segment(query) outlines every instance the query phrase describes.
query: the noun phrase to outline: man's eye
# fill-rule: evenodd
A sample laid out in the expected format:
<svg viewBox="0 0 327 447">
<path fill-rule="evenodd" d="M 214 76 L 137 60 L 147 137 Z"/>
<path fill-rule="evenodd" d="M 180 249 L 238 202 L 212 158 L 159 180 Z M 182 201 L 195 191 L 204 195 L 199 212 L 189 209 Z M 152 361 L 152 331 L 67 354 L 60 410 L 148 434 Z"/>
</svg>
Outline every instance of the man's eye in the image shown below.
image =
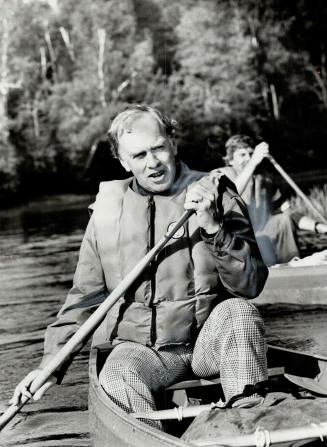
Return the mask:
<svg viewBox="0 0 327 447">
<path fill-rule="evenodd" d="M 151 151 L 153 153 L 159 154 L 166 151 L 167 149 L 168 148 L 164 145 L 160 146 L 158 146 L 153 148 Z"/>
<path fill-rule="evenodd" d="M 142 153 L 136 154 L 132 157 L 135 159 L 141 159 L 145 157 L 145 153 L 143 151 Z"/>
</svg>

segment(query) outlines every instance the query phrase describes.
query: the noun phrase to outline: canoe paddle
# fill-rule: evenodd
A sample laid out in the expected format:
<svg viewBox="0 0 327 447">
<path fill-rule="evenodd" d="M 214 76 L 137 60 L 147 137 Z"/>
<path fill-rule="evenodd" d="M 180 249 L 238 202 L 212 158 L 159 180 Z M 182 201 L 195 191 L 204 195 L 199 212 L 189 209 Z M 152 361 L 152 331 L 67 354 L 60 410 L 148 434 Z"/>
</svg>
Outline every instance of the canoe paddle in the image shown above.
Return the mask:
<svg viewBox="0 0 327 447">
<path fill-rule="evenodd" d="M 275 168 L 282 176 L 287 182 L 302 199 L 311 211 L 318 217 L 319 217 L 320 221 L 324 223 L 327 223 L 326 219 L 323 216 L 312 204 L 310 200 L 308 198 L 292 179 L 285 171 L 277 162 L 272 155 L 267 155 L 266 157 L 272 164 Z"/>
<path fill-rule="evenodd" d="M 166 244 L 190 217 L 194 212 L 194 210 L 186 210 L 183 214 L 158 242 L 135 266 L 101 304 L 88 319 L 68 341 L 50 362 L 47 366 L 42 369 L 31 385 L 29 390 L 32 395 L 50 378 L 59 367 L 76 348 L 94 332 L 104 319 L 107 313 L 118 300 L 128 289 L 139 276 L 147 266 L 157 255 Z M 30 399 L 28 398 L 23 402 L 16 405 L 11 405 L 3 414 L 0 418 L 0 432 Z"/>
</svg>

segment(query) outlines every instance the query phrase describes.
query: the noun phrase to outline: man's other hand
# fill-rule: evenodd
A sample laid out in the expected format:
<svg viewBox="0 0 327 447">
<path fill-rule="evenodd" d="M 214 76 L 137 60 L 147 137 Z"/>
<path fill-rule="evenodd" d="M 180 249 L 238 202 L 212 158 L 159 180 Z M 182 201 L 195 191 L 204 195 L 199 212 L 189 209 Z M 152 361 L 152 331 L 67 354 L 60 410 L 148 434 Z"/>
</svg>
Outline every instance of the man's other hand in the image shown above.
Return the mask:
<svg viewBox="0 0 327 447">
<path fill-rule="evenodd" d="M 217 214 L 216 205 L 218 194 L 219 175 L 215 174 L 207 176 L 192 184 L 189 188 L 186 195 L 184 207 L 187 210 L 191 209 L 195 210 L 198 220 L 199 226 L 205 230 L 209 234 L 215 234 L 220 229 L 220 225 Z"/>
<path fill-rule="evenodd" d="M 28 399 L 32 398 L 36 401 L 40 399 L 47 390 L 58 382 L 55 376 L 51 376 L 45 384 L 37 390 L 33 396 L 32 395 L 29 390 L 30 386 L 39 374 L 42 369 L 35 369 L 30 372 L 16 387 L 12 398 L 10 399 L 9 404 L 14 405 L 18 405 L 21 403 L 25 403 Z"/>
<path fill-rule="evenodd" d="M 265 142 L 260 142 L 255 148 L 251 158 L 252 162 L 257 166 L 260 164 L 265 157 L 269 156 L 269 145 Z"/>
</svg>

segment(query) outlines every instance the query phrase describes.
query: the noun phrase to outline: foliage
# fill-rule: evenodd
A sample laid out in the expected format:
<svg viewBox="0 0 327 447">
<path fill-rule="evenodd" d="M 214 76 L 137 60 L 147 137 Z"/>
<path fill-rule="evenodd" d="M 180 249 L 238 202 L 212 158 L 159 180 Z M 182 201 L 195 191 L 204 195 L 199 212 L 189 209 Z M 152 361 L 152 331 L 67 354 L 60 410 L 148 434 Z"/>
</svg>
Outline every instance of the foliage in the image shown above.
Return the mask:
<svg viewBox="0 0 327 447">
<path fill-rule="evenodd" d="M 255 71 L 253 67 L 253 53 L 250 36 L 246 35 L 245 22 L 239 16 L 235 10 L 229 6 L 222 8 L 217 3 L 204 0 L 196 3 L 194 7 L 184 12 L 177 29 L 178 42 L 176 55 L 180 65 L 176 79 L 177 83 L 183 86 L 180 90 L 181 97 L 175 95 L 174 102 L 175 108 L 182 121 L 186 120 L 186 126 L 188 131 L 187 140 L 192 141 L 195 128 L 199 130 L 195 135 L 196 140 L 194 146 L 200 148 L 205 143 L 196 137 L 204 138 L 210 136 L 220 143 L 221 148 L 230 134 L 236 132 L 256 133 L 259 131 L 254 106 L 262 113 L 262 104 Z M 208 152 L 207 157 L 209 162 L 218 163 Z"/>
<path fill-rule="evenodd" d="M 327 222 L 327 210 L 326 206 L 327 200 L 327 186 L 326 184 L 321 187 L 317 186 L 312 187 L 309 192 L 307 196 L 312 204 L 315 208 L 321 215 L 325 217 Z M 317 217 L 301 198 L 297 196 L 293 196 L 290 201 L 291 208 L 295 210 L 300 212 L 301 214 L 309 216 L 315 220 Z"/>
<path fill-rule="evenodd" d="M 288 171 L 300 170 L 304 164 L 309 170 L 319 168 L 325 156 L 327 104 L 326 48 L 327 38 L 325 26 L 327 7 L 322 0 L 315 2 L 307 0 L 267 0 L 260 2 L 256 0 L 165 0 L 79 0 L 36 1 L 30 0 L 0 0 L 3 20 L 0 24 L 1 53 L 0 104 L 1 121 L 0 136 L 0 191 L 22 191 L 30 193 L 78 190 L 95 145 L 103 141 L 111 118 L 130 103 L 141 102 L 152 104 L 176 118 L 180 124 L 180 150 L 183 158 L 192 166 L 199 169 L 210 169 L 222 163 L 225 140 L 233 133 L 247 133 L 258 139 L 266 138 L 271 144 L 272 150 Z M 108 176 L 115 176 L 114 172 L 108 168 Z M 112 163 L 108 154 L 106 163 Z"/>
</svg>

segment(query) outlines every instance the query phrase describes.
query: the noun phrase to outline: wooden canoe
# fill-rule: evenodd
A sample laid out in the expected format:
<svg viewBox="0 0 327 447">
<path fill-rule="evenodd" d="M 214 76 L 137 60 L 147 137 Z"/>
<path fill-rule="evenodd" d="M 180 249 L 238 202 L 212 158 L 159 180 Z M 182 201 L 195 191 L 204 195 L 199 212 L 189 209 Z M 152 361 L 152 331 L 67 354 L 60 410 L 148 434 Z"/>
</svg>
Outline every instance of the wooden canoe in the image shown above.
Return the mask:
<svg viewBox="0 0 327 447">
<path fill-rule="evenodd" d="M 141 422 L 124 412 L 111 401 L 98 383 L 98 373 L 103 361 L 97 349 L 91 349 L 89 373 L 90 378 L 89 407 L 90 429 L 94 447 L 104 447 L 108 446 L 123 447 L 131 446 L 136 447 L 183 447 L 190 446 L 190 444 L 174 436 L 159 431 Z M 253 301 L 257 306 L 277 303 L 301 305 L 306 304 L 321 306 L 327 304 L 327 264 L 317 266 L 295 267 L 284 266 L 270 269 L 270 274 L 264 290 L 260 296 Z M 321 363 L 327 363 L 327 357 L 309 353 L 307 354 L 283 347 L 271 346 L 268 351 L 270 367 L 282 367 L 286 373 L 297 376 L 313 377 L 318 373 Z M 103 332 L 105 328 L 99 327 L 94 336 L 93 346 L 99 344 L 103 339 Z M 199 380 L 199 386 L 210 385 L 206 380 Z M 174 388 L 188 387 L 187 383 Z"/>
<path fill-rule="evenodd" d="M 291 267 L 286 265 L 275 267 L 269 269 L 269 275 L 264 289 L 260 296 L 251 302 L 258 305 L 265 304 L 274 304 L 278 303 L 287 304 L 314 305 L 327 305 L 327 264 L 325 265 L 315 265 L 296 267 Z"/>
<path fill-rule="evenodd" d="M 91 349 L 89 374 L 90 376 L 89 409 L 90 427 L 92 439 L 92 445 L 95 447 L 104 447 L 108 446 L 123 447 L 143 447 L 147 446 L 156 447 L 188 447 L 192 444 L 174 436 L 157 430 L 141 422 L 127 414 L 115 405 L 108 397 L 99 384 L 98 378 L 98 374 L 104 360 L 100 351 L 95 348 Z M 270 346 L 268 352 L 268 357 L 271 368 L 276 370 L 282 368 L 282 372 L 298 376 L 309 377 L 315 377 L 321 365 L 326 363 L 327 359 L 309 355 L 286 349 Z M 233 445 L 230 439 L 228 443 L 225 439 L 226 445 Z M 244 445 L 252 445 L 245 442 Z M 270 434 L 274 437 L 274 432 Z M 180 387 L 186 386 L 182 384 Z"/>
</svg>

